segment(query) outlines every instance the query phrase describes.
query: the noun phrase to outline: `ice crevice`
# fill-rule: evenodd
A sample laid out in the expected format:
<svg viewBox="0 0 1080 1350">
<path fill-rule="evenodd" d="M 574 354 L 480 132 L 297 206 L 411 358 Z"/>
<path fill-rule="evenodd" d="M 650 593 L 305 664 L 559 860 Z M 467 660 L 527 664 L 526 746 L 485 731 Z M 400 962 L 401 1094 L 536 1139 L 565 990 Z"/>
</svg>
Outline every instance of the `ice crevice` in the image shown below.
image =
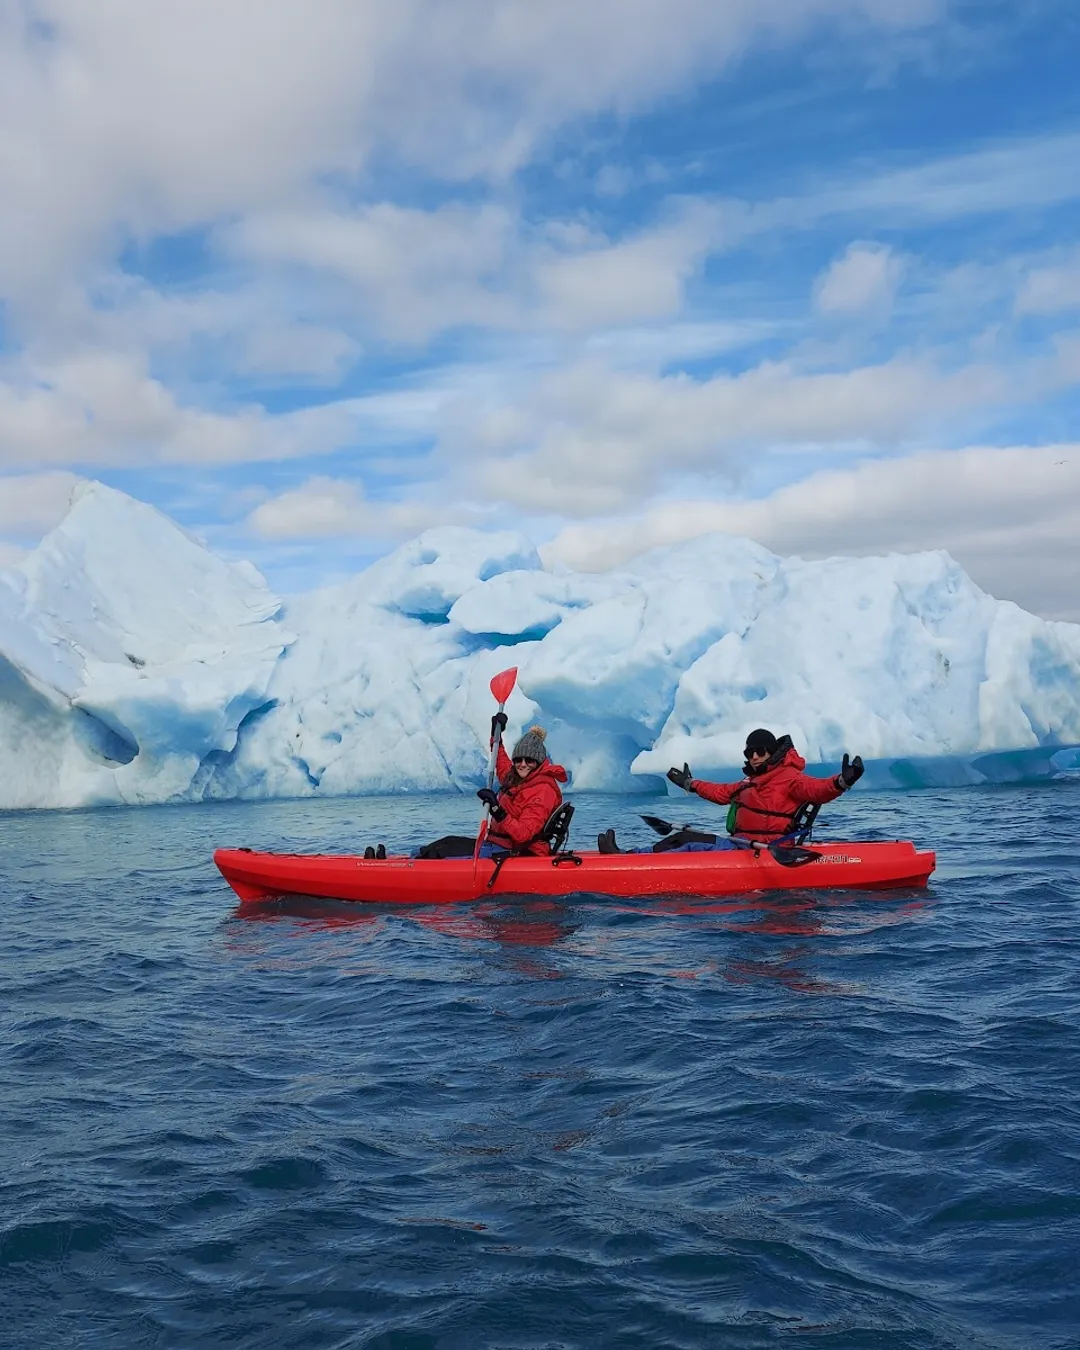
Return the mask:
<svg viewBox="0 0 1080 1350">
<path fill-rule="evenodd" d="M 520 674 L 507 708 L 510 737 L 534 720 L 547 727 L 550 752 L 570 770 L 573 790 L 657 791 L 669 766 L 687 761 L 698 775 L 737 775 L 746 731 L 759 725 L 790 734 L 811 764 L 834 767 L 845 750 L 869 761 L 865 785 L 914 786 L 1042 777 L 1080 765 L 1080 626 L 1048 622 L 983 593 L 945 552 L 815 561 L 780 558 L 748 540 L 717 534 L 647 553 L 603 574 L 548 570 L 524 535 L 447 527 L 428 531 L 343 583 L 282 602 L 250 564 L 224 561 L 153 508 L 98 483 L 79 488 L 67 517 L 30 555 L 0 573 L 0 808 L 39 808 L 236 798 L 475 790 L 487 765 L 492 675 L 512 663 Z"/>
</svg>

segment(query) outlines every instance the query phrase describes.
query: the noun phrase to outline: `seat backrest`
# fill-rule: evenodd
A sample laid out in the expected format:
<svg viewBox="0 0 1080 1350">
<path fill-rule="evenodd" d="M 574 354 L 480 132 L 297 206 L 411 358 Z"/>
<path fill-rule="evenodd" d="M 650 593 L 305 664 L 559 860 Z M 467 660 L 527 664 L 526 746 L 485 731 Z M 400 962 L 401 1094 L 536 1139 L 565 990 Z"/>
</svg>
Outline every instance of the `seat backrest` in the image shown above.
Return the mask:
<svg viewBox="0 0 1080 1350">
<path fill-rule="evenodd" d="M 792 827 L 791 834 L 799 841 L 810 836 L 820 808 L 821 803 L 804 803 L 796 812 L 792 819 Z"/>
<path fill-rule="evenodd" d="M 574 805 L 564 802 L 551 813 L 545 825 L 541 836 L 548 844 L 553 854 L 564 850 L 568 837 L 571 819 L 574 813 Z"/>
</svg>

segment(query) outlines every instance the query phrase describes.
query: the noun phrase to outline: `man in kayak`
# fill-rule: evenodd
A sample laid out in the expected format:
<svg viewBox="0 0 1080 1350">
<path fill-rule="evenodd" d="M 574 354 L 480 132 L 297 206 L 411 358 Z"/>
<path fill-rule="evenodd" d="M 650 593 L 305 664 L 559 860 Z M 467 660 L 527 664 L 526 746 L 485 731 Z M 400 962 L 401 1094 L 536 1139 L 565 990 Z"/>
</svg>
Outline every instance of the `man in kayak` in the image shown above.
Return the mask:
<svg viewBox="0 0 1080 1350">
<path fill-rule="evenodd" d="M 492 822 L 480 853 L 484 858 L 508 851 L 522 854 L 545 855 L 551 851 L 542 833 L 551 815 L 562 802 L 561 784 L 567 781 L 566 769 L 550 761 L 545 744 L 546 732 L 541 726 L 531 726 L 517 741 L 510 756 L 500 740 L 496 764 L 499 791 L 485 787 L 476 794 L 489 808 Z M 472 856 L 475 837 L 447 836 L 423 847 L 417 854 L 417 858 L 442 858 Z M 501 711 L 492 718 L 492 744 L 497 730 L 505 729 L 508 720 Z"/>
<path fill-rule="evenodd" d="M 746 740 L 744 778 L 736 783 L 716 783 L 693 778 L 688 764 L 668 770 L 667 778 L 678 786 L 705 799 L 729 807 L 728 830 L 735 840 L 773 842 L 791 833 L 798 810 L 806 804 L 822 804 L 835 800 L 864 774 L 864 764 L 858 755 L 851 762 L 845 752 L 840 773 L 825 779 L 805 775 L 805 761 L 794 748 L 790 736 L 777 737 L 765 728 L 753 730 Z M 684 830 L 655 845 L 652 851 L 702 851 L 723 850 L 738 847 L 733 841 Z M 598 850 L 603 853 L 623 852 L 616 843 L 613 829 L 598 836 Z"/>
</svg>

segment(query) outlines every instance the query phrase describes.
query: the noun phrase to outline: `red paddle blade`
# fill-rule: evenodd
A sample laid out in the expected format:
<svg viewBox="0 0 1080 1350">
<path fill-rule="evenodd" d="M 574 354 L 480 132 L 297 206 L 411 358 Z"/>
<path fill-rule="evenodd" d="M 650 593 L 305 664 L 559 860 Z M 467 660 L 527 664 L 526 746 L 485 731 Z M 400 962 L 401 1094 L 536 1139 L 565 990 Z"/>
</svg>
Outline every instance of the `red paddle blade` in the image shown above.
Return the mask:
<svg viewBox="0 0 1080 1350">
<path fill-rule="evenodd" d="M 476 841 L 474 846 L 473 859 L 474 867 L 478 859 L 480 849 L 486 837 L 489 822 L 486 816 L 481 822 Z"/>
<path fill-rule="evenodd" d="M 497 674 L 490 680 L 490 689 L 493 696 L 500 705 L 505 704 L 514 688 L 519 668 L 513 667 Z"/>
</svg>

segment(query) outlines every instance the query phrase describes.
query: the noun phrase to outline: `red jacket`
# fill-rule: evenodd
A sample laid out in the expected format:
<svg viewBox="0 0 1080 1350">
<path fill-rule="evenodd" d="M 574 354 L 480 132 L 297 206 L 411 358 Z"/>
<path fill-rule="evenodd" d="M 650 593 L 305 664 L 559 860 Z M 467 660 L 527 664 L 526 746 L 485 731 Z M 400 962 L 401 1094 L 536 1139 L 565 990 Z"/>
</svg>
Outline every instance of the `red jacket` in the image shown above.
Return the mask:
<svg viewBox="0 0 1080 1350">
<path fill-rule="evenodd" d="M 492 821 L 486 839 L 498 847 L 521 849 L 531 854 L 546 855 L 551 851 L 545 841 L 536 839 L 545 826 L 550 815 L 563 802 L 560 784 L 567 781 L 566 769 L 547 760 L 532 771 L 524 782 L 518 781 L 511 761 L 500 741 L 497 759 L 497 774 L 501 784 L 498 796 L 499 805 L 507 812 L 501 821 Z"/>
<path fill-rule="evenodd" d="M 691 779 L 690 790 L 705 799 L 721 804 L 737 801 L 734 835 L 767 842 L 791 832 L 793 815 L 801 805 L 812 803 L 827 803 L 839 797 L 843 791 L 838 775 L 825 779 L 804 775 L 805 761 L 790 745 L 777 763 L 771 765 L 762 773 L 737 783 L 721 784 Z"/>
</svg>

